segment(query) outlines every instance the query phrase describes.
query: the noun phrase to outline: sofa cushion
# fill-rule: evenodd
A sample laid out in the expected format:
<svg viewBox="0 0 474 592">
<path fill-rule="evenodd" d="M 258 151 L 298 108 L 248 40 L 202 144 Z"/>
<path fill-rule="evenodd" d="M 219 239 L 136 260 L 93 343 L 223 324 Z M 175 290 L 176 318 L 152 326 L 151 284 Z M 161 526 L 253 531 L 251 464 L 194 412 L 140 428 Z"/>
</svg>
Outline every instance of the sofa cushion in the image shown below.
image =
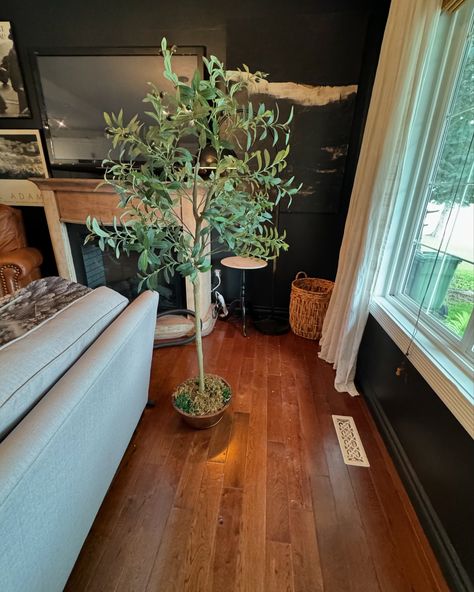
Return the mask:
<svg viewBox="0 0 474 592">
<path fill-rule="evenodd" d="M 127 305 L 128 300 L 116 292 L 105 287 L 100 287 L 76 301 L 47 321 L 6 345 L 0 351 L 0 442 L 15 427 L 28 412 L 73 364 L 94 341 L 101 332 L 114 320 Z"/>
</svg>

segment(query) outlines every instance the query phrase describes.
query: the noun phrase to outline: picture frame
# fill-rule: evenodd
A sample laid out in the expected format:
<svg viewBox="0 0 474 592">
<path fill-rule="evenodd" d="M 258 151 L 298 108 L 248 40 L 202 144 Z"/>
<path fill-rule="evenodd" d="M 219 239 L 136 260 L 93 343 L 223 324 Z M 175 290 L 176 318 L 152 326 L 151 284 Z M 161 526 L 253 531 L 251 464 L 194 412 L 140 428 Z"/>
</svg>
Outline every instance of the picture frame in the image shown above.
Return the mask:
<svg viewBox="0 0 474 592">
<path fill-rule="evenodd" d="M 47 178 L 49 177 L 47 164 L 43 149 L 41 137 L 39 130 L 32 129 L 20 130 L 8 130 L 0 129 L 0 179 L 11 179 Z"/>
<path fill-rule="evenodd" d="M 20 65 L 12 30 L 12 26 L 10 21 L 0 21 L 0 118 L 31 118 L 31 113 L 25 88 L 23 74 Z"/>
</svg>

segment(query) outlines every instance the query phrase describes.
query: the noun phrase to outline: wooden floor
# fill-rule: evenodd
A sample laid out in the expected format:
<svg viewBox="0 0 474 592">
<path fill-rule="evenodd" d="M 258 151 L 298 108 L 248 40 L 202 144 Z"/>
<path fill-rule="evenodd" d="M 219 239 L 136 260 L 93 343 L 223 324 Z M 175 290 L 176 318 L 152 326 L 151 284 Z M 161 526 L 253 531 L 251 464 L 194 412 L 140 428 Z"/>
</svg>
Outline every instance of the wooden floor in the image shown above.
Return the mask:
<svg viewBox="0 0 474 592">
<path fill-rule="evenodd" d="M 354 398 L 333 391 L 333 369 L 317 357 L 317 344 L 288 334 L 276 338 L 250 331 L 248 339 L 241 336 L 236 325 L 219 322 L 212 335 L 204 339 L 208 372 L 223 375 L 234 389 L 232 408 L 218 426 L 201 432 L 188 429 L 173 413 L 168 399 L 174 386 L 197 371 L 193 345 L 155 351 L 150 395 L 157 401 L 156 409 L 146 410 L 65 589 L 75 591 L 243 592 L 357 592 L 448 591 L 433 555 L 362 398 Z M 330 414 L 353 415 L 371 464 L 370 469 L 344 465 Z"/>
</svg>

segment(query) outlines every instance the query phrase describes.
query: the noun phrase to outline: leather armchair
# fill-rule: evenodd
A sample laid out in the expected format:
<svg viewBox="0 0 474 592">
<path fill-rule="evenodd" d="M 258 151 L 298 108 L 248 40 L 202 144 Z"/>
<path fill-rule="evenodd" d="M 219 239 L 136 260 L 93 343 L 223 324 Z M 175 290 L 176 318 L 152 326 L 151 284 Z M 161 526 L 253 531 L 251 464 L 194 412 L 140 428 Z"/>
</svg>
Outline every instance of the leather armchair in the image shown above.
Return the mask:
<svg viewBox="0 0 474 592">
<path fill-rule="evenodd" d="M 40 266 L 43 260 L 41 253 L 36 248 L 27 247 L 26 238 L 20 210 L 0 204 L 0 297 L 14 292 L 32 281 L 41 277 Z"/>
</svg>

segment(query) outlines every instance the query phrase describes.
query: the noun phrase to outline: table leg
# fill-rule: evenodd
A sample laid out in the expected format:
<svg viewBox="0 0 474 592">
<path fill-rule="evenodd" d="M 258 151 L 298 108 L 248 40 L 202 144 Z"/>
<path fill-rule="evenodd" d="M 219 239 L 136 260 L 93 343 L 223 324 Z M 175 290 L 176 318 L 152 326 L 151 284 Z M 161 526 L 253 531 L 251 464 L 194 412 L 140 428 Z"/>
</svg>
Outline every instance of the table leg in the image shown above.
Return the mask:
<svg viewBox="0 0 474 592">
<path fill-rule="evenodd" d="M 241 303 L 242 325 L 242 332 L 245 337 L 247 336 L 246 329 L 246 308 L 245 304 L 246 290 L 246 285 L 245 281 L 246 281 L 245 271 L 243 268 L 242 272 L 241 287 Z"/>
</svg>

